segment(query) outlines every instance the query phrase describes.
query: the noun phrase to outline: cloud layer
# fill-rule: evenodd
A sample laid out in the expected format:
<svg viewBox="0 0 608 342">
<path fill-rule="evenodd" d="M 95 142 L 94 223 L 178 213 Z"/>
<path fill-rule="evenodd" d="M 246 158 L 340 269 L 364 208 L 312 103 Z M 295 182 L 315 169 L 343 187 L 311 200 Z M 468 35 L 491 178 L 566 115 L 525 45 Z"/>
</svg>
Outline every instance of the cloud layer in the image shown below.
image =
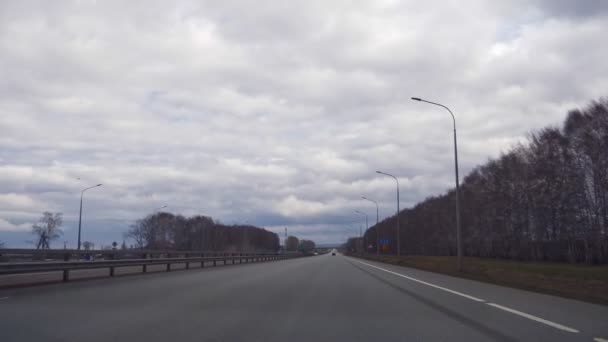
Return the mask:
<svg viewBox="0 0 608 342">
<path fill-rule="evenodd" d="M 0 63 L 4 72 L 0 80 L 0 239 L 17 246 L 28 240 L 27 229 L 45 209 L 65 213 L 65 242 L 75 243 L 80 189 L 99 183 L 104 186 L 85 192 L 85 237 L 103 244 L 119 239 L 130 222 L 168 203 L 170 211 L 186 215 L 207 214 L 227 223 L 248 222 L 282 233 L 285 226 L 296 234 L 322 242 L 337 242 L 358 229 L 361 222 L 352 210 L 366 210 L 375 221 L 374 205 L 359 198 L 363 195 L 379 200 L 381 217 L 394 214 L 395 181 L 376 175 L 377 168 L 399 176 L 403 208 L 453 185 L 451 119 L 442 109 L 408 100 L 415 95 L 448 104 L 457 115 L 462 173 L 521 140 L 528 131 L 561 121 L 567 110 L 604 95 L 608 86 L 607 5 L 602 1 L 517 1 L 500 4 L 483 1 L 460 2 L 430 1 L 423 8 L 418 1 L 331 2 L 305 1 L 244 3 L 239 1 L 166 3 L 161 1 L 97 2 L 93 1 L 53 2 L 16 1 L 0 3 Z"/>
</svg>

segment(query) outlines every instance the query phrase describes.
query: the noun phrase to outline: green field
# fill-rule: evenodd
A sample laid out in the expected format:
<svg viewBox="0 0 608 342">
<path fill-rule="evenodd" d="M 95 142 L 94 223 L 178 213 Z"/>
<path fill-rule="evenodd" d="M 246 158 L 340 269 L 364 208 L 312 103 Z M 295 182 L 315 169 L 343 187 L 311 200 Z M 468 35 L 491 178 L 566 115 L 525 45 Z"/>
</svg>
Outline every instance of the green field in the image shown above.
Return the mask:
<svg viewBox="0 0 608 342">
<path fill-rule="evenodd" d="M 556 263 L 537 263 L 467 257 L 463 259 L 463 272 L 458 272 L 456 266 L 456 257 L 436 256 L 404 256 L 399 258 L 395 256 L 381 256 L 369 255 L 364 258 L 378 261 L 461 277 L 524 289 L 577 299 L 595 303 L 608 305 L 608 266 L 593 266 Z"/>
</svg>

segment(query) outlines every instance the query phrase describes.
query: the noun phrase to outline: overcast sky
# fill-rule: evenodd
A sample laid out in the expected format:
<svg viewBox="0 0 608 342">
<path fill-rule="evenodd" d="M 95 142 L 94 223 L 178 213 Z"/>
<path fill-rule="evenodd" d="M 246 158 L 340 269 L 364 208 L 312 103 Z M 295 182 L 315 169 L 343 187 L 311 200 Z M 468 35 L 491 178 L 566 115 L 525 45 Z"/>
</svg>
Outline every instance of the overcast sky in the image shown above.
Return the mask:
<svg viewBox="0 0 608 342">
<path fill-rule="evenodd" d="M 321 242 L 341 242 L 365 223 L 353 211 L 366 211 L 375 223 L 375 207 L 359 198 L 363 195 L 380 201 L 380 218 L 395 214 L 395 180 L 375 174 L 378 169 L 400 177 L 402 209 L 453 186 L 452 123 L 448 113 L 437 107 L 409 100 L 412 95 L 447 104 L 457 117 L 462 175 L 520 141 L 532 130 L 561 123 L 568 109 L 579 107 L 608 94 L 608 2 L 604 1 L 286 1 L 0 1 L 0 240 L 12 247 L 28 246 L 31 226 L 45 210 L 65 213 L 64 236 L 57 244 L 75 247 L 80 189 L 102 182 L 104 186 L 85 192 L 82 239 L 104 244 L 121 239 L 129 224 L 167 203 L 170 212 L 186 215 L 205 214 L 226 223 L 249 223 L 282 233 L 285 226 L 291 234 Z"/>
</svg>

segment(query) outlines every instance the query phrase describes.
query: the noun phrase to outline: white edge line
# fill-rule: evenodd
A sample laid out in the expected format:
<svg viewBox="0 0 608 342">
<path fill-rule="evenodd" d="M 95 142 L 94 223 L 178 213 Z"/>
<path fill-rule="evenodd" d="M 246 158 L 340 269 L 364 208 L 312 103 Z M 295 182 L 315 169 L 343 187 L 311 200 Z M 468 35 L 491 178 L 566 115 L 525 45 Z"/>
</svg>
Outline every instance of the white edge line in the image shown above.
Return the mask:
<svg viewBox="0 0 608 342">
<path fill-rule="evenodd" d="M 542 323 L 561 330 L 574 333 L 578 333 L 579 331 L 573 328 L 550 321 L 513 309 L 493 303 L 489 303 L 482 299 L 459 292 L 430 283 L 395 272 L 364 262 L 354 259 L 350 259 L 357 262 L 395 275 L 432 287 L 479 302 L 482 302 L 493 307 L 533 320 L 537 322 Z M 608 341 L 600 338 L 595 338 L 594 341 L 599 342 L 608 342 Z"/>
<path fill-rule="evenodd" d="M 605 339 L 597 337 L 593 339 L 596 342 L 608 342 L 608 339 Z"/>
<path fill-rule="evenodd" d="M 474 301 L 481 302 L 486 302 L 485 300 L 453 290 L 436 285 L 414 278 L 395 272 L 386 269 L 370 264 L 358 260 L 350 259 L 352 260 L 365 265 L 387 272 L 419 283 L 435 288 L 454 294 L 461 296 Z"/>
<path fill-rule="evenodd" d="M 573 328 L 569 327 L 550 321 L 516 310 L 497 304 L 493 303 L 486 303 L 486 304 L 505 311 L 527 318 L 536 321 L 553 327 L 558 329 L 574 333 L 578 333 L 579 331 Z"/>
</svg>

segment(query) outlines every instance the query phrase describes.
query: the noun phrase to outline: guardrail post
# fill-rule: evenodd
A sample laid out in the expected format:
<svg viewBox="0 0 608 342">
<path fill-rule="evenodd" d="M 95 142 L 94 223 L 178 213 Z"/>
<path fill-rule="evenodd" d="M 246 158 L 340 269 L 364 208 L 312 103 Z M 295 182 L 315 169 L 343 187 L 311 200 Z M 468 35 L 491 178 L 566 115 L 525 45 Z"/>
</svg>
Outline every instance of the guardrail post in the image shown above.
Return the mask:
<svg viewBox="0 0 608 342">
<path fill-rule="evenodd" d="M 189 269 L 189 264 L 190 264 L 188 260 L 186 263 L 186 267 L 184 268 Z M 189 256 L 189 254 L 187 253 L 185 255 L 187 259 Z"/>
<path fill-rule="evenodd" d="M 213 263 L 214 268 L 216 265 L 216 261 L 214 258 Z"/>
<path fill-rule="evenodd" d="M 171 265 L 170 261 L 168 261 L 166 266 L 166 270 L 167 272 L 171 271 Z"/>
<path fill-rule="evenodd" d="M 242 257 L 242 253 L 239 253 L 239 264 L 242 264 L 242 260 L 243 262 Z"/>
<path fill-rule="evenodd" d="M 231 257 L 232 261 L 231 259 L 233 266 L 235 263 L 235 254 L 233 253 L 231 253 Z"/>
<path fill-rule="evenodd" d="M 110 277 L 114 277 L 115 272 L 115 268 L 114 267 L 110 267 L 110 274 L 109 272 Z"/>
<path fill-rule="evenodd" d="M 145 264 L 143 265 L 142 266 L 142 273 L 146 273 L 147 271 L 147 265 Z"/>
<path fill-rule="evenodd" d="M 69 281 L 69 270 L 64 268 L 63 273 L 62 281 L 65 282 Z"/>
<path fill-rule="evenodd" d="M 201 268 L 204 268 L 204 260 L 205 259 L 201 260 Z M 204 253 L 201 253 L 201 258 L 204 258 Z"/>
</svg>

